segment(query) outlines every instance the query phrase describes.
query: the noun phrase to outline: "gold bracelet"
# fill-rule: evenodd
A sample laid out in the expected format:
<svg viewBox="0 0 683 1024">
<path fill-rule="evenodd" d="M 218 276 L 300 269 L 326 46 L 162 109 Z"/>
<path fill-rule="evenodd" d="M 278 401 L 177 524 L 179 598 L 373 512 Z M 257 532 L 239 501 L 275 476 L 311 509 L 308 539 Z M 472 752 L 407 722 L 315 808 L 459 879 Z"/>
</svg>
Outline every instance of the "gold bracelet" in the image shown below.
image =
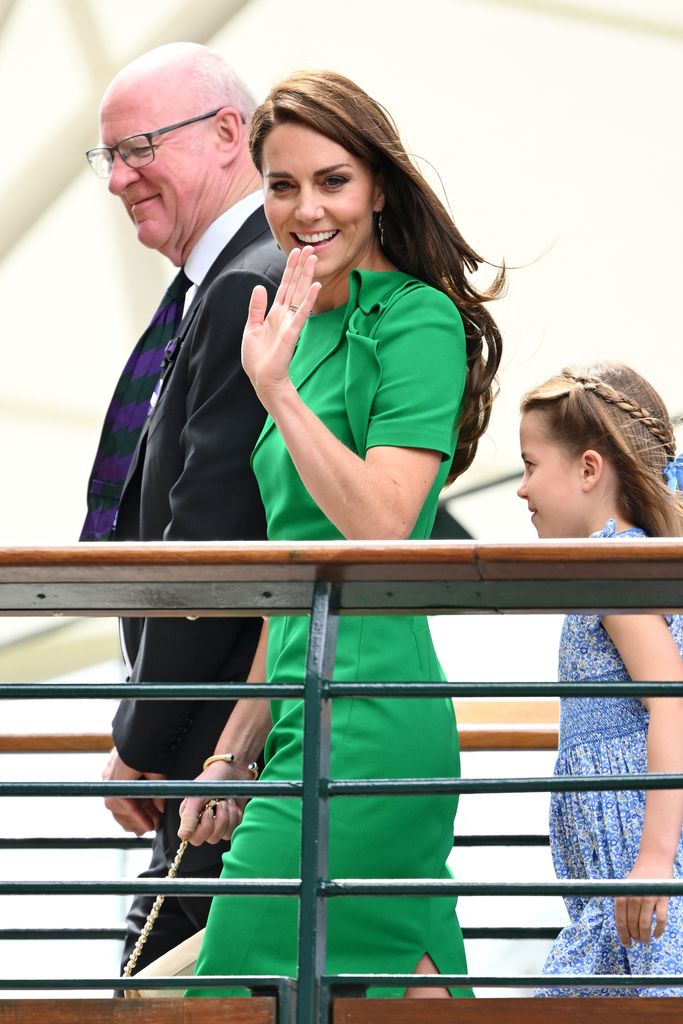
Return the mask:
<svg viewBox="0 0 683 1024">
<path fill-rule="evenodd" d="M 225 753 L 223 754 L 215 754 L 210 756 L 204 761 L 203 766 L 204 771 L 210 764 L 220 761 L 225 763 L 232 764 L 235 762 L 235 755 L 231 753 Z M 259 776 L 259 770 L 257 762 L 253 761 L 246 766 L 248 770 L 252 775 L 255 781 Z"/>
</svg>

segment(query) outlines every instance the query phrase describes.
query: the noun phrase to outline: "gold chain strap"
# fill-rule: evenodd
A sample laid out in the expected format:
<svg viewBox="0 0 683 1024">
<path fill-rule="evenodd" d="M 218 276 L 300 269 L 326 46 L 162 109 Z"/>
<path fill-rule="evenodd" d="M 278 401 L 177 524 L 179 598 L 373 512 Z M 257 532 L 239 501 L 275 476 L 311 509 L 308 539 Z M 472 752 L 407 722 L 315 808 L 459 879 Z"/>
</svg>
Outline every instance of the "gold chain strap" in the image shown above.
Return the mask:
<svg viewBox="0 0 683 1024">
<path fill-rule="evenodd" d="M 165 894 L 159 894 L 156 898 L 141 932 L 131 953 L 123 972 L 123 977 L 130 977 L 135 968 L 140 955 L 158 916 L 165 899 Z M 183 840 L 180 845 L 166 877 L 170 879 L 175 877 L 188 844 L 188 840 Z M 203 811 L 215 808 L 219 801 L 214 799 L 207 804 Z"/>
</svg>

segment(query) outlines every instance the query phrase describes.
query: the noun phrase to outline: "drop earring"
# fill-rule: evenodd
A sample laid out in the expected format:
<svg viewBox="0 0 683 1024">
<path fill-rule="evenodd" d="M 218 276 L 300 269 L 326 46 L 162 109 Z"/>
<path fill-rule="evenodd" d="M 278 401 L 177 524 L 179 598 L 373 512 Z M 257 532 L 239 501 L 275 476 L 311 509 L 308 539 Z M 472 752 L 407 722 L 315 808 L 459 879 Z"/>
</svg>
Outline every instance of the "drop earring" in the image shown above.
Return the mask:
<svg viewBox="0 0 683 1024">
<path fill-rule="evenodd" d="M 379 235 L 380 245 L 383 249 L 384 245 L 384 232 L 383 215 L 383 211 L 379 210 L 377 217 L 377 226 Z"/>
</svg>

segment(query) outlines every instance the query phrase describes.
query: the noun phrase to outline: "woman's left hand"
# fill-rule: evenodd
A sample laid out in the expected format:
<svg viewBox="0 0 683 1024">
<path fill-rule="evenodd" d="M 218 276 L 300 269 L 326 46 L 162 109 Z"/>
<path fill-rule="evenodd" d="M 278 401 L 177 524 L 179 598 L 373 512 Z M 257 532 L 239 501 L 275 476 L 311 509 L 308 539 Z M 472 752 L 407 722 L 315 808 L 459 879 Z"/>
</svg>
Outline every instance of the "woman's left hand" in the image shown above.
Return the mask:
<svg viewBox="0 0 683 1024">
<path fill-rule="evenodd" d="M 266 316 L 267 296 L 266 289 L 259 285 L 253 291 L 242 343 L 242 364 L 264 406 L 270 411 L 269 400 L 278 391 L 289 386 L 289 367 L 300 333 L 313 307 L 321 285 L 313 280 L 317 259 L 310 246 L 302 249 L 294 248 L 289 255 L 281 283 L 270 311 Z"/>
<path fill-rule="evenodd" d="M 231 837 L 234 830 L 241 821 L 247 800 L 228 797 L 219 799 L 213 808 L 207 806 L 209 802 L 206 797 L 185 797 L 180 806 L 180 826 L 178 835 L 181 840 L 187 840 L 192 846 L 199 846 L 206 842 L 214 844 Z M 243 780 L 245 775 L 240 778 L 232 765 L 216 763 L 211 765 L 197 777 L 197 781 L 226 781 L 231 778 Z"/>
</svg>

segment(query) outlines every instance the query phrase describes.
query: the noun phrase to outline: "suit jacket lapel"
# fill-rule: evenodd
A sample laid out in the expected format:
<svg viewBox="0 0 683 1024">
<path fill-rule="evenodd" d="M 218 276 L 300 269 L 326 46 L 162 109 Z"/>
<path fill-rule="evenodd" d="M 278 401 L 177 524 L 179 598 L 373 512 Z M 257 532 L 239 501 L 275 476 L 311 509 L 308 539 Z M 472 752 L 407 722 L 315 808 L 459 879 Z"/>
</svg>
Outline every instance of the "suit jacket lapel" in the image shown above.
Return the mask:
<svg viewBox="0 0 683 1024">
<path fill-rule="evenodd" d="M 197 288 L 194 296 L 185 314 L 176 337 L 177 341 L 175 352 L 176 360 L 181 345 L 202 305 L 207 289 L 223 269 L 238 256 L 240 252 L 266 232 L 270 230 L 262 207 L 258 207 L 247 219 L 219 254 L 207 272 L 204 279 Z M 147 419 L 141 431 L 136 448 L 123 485 L 120 502 L 135 473 L 142 453 L 144 452 L 152 414 Z"/>
<path fill-rule="evenodd" d="M 246 248 L 264 234 L 270 234 L 270 229 L 262 207 L 258 207 L 245 221 L 216 258 L 203 279 L 188 310 L 188 315 L 196 301 L 200 299 L 218 274 Z"/>
</svg>

